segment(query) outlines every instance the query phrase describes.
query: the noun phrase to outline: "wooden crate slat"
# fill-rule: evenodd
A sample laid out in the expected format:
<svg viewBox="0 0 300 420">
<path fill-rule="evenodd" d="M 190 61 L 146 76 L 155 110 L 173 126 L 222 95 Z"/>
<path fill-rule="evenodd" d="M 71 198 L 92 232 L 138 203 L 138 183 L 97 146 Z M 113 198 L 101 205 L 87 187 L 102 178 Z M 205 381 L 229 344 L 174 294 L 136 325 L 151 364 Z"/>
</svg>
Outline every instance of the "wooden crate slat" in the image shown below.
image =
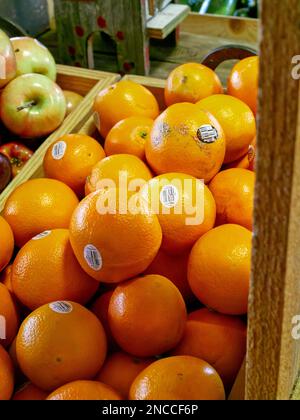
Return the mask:
<svg viewBox="0 0 300 420">
<path fill-rule="evenodd" d="M 45 154 L 49 146 L 64 134 L 77 132 L 80 128 L 88 119 L 92 113 L 92 104 L 97 93 L 107 86 L 117 81 L 120 77 L 119 75 L 111 73 L 99 72 L 95 72 L 91 70 L 83 69 L 76 69 L 65 66 L 58 66 L 58 73 L 61 70 L 63 78 L 66 84 L 62 84 L 62 87 L 68 89 L 79 75 L 79 79 L 82 79 L 83 74 L 89 74 L 89 80 L 92 81 L 94 76 L 94 86 L 90 89 L 84 92 L 86 95 L 81 103 L 64 121 L 61 126 L 46 139 L 36 151 L 28 163 L 24 167 L 20 173 L 15 177 L 0 195 L 0 213 L 2 212 L 6 201 L 8 197 L 14 190 L 17 186 L 31 178 L 39 177 L 43 175 L 42 168 L 42 162 Z M 68 82 L 66 82 L 67 78 L 66 72 L 69 72 L 69 77 Z M 59 74 L 58 79 L 59 81 L 60 76 Z"/>
<path fill-rule="evenodd" d="M 292 57 L 300 52 L 300 4 L 298 0 L 276 0 L 271 2 L 264 0 L 262 4 L 262 30 L 260 70 L 260 84 L 256 175 L 257 179 L 255 199 L 252 268 L 249 309 L 248 346 L 246 373 L 246 399 L 259 400 L 289 399 L 299 370 L 299 350 L 300 342 L 292 338 L 292 318 L 300 313 L 300 283 L 299 279 L 300 265 L 300 176 L 299 168 L 300 146 L 299 81 L 292 79 Z"/>
<path fill-rule="evenodd" d="M 188 14 L 190 10 L 188 6 L 182 5 L 173 4 L 169 4 L 166 8 L 160 11 L 160 12 L 147 22 L 147 32 L 149 37 L 159 39 L 163 39 L 173 31 L 177 27 L 179 23 L 183 21 Z"/>
<path fill-rule="evenodd" d="M 229 40 L 234 40 L 237 42 L 241 42 L 241 41 L 256 45 L 258 41 L 258 35 L 259 23 L 258 19 L 231 17 L 216 15 L 209 15 L 211 14 L 202 15 L 195 13 L 189 13 L 185 20 L 181 23 L 180 27 L 181 31 L 201 35 L 228 39 Z"/>
</svg>

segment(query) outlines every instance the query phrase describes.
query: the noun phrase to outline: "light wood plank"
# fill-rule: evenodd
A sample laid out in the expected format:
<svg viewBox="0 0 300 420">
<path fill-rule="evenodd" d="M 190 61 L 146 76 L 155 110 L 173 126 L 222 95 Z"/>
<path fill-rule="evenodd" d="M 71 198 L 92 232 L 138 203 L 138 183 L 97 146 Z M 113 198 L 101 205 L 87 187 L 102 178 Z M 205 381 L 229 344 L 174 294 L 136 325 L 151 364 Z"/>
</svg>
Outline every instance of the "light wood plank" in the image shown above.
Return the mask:
<svg viewBox="0 0 300 420">
<path fill-rule="evenodd" d="M 292 316 L 300 314 L 300 290 L 299 286 L 300 256 L 299 238 L 300 234 L 300 188 L 299 165 L 300 140 L 299 123 L 299 82 L 291 77 L 292 57 L 300 52 L 300 4 L 298 0 L 262 0 L 262 28 L 260 74 L 260 83 L 257 154 L 257 178 L 255 198 L 252 269 L 248 321 L 248 345 L 246 375 L 246 399 L 259 400 L 289 399 L 299 370 L 299 341 L 292 339 Z"/>
<path fill-rule="evenodd" d="M 211 14 L 202 15 L 195 13 L 190 13 L 180 26 L 181 31 L 193 34 L 216 37 L 232 40 L 239 42 L 243 41 L 252 44 L 256 44 L 258 40 L 258 35 L 259 21 L 256 19 L 210 15 Z"/>
<path fill-rule="evenodd" d="M 170 4 L 158 13 L 152 18 L 147 22 L 147 32 L 149 37 L 159 39 L 164 39 L 168 35 L 185 19 L 189 12 L 189 6 L 174 4 Z"/>
</svg>

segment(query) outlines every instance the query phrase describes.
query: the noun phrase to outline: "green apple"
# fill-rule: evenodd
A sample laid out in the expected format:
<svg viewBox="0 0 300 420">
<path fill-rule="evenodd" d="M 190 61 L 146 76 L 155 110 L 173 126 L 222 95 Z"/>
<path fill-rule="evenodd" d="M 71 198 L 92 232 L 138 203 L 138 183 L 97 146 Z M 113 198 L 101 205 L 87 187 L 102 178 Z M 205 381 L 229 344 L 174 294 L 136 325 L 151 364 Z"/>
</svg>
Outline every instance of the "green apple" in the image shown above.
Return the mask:
<svg viewBox="0 0 300 420">
<path fill-rule="evenodd" d="M 48 135 L 56 129 L 61 124 L 64 119 L 66 111 L 66 101 L 62 89 L 54 82 L 44 75 L 36 74 L 26 74 L 18 77 L 11 81 L 4 89 L 0 98 L 0 118 L 4 124 L 11 132 L 24 138 L 36 138 Z"/>
<path fill-rule="evenodd" d="M 54 81 L 56 80 L 56 66 L 55 61 L 52 55 L 48 49 L 41 43 L 37 40 L 33 38 L 27 37 L 17 37 L 11 39 L 15 54 L 17 62 L 17 76 L 24 74 L 32 73 L 36 73 L 44 75 Z"/>
<path fill-rule="evenodd" d="M 66 90 L 63 91 L 66 101 L 67 112 L 66 110 L 66 116 L 70 114 L 79 104 L 83 99 L 83 97 L 77 93 L 72 91 Z"/>
<path fill-rule="evenodd" d="M 9 38 L 4 31 L 0 30 L 0 88 L 4 87 L 6 84 L 16 76 L 16 60 L 12 44 Z"/>
</svg>

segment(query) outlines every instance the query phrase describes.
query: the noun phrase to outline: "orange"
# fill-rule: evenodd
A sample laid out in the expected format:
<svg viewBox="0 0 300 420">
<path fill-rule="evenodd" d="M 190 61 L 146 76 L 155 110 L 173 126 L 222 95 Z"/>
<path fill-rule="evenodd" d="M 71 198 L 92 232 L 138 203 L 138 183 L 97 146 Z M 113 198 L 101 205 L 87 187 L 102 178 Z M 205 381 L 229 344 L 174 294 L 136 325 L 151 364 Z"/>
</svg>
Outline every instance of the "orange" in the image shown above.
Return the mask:
<svg viewBox="0 0 300 420">
<path fill-rule="evenodd" d="M 106 338 L 102 325 L 93 313 L 76 302 L 60 301 L 44 305 L 32 312 L 23 322 L 17 335 L 16 350 L 18 362 L 23 372 L 33 384 L 44 390 L 52 390 L 68 382 L 80 379 L 89 379 L 94 377 L 102 366 L 106 355 Z"/>
<path fill-rule="evenodd" d="M 126 189 L 131 193 L 137 192 L 140 188 L 143 185 L 153 177 L 149 169 L 144 162 L 134 155 L 124 154 L 118 154 L 116 155 L 110 156 L 102 160 L 93 167 L 90 176 L 87 178 L 85 188 L 85 194 L 87 195 L 102 188 L 109 187 L 114 187 Z"/>
<path fill-rule="evenodd" d="M 87 275 L 81 268 L 74 255 L 69 239 L 69 231 L 66 229 L 56 229 L 51 231 L 47 231 L 27 242 L 19 252 L 13 264 L 12 277 L 13 290 L 18 299 L 27 307 L 33 310 L 38 307 L 56 300 L 71 300 L 83 304 L 87 303 L 95 293 L 98 288 L 99 283 Z"/>
<path fill-rule="evenodd" d="M 147 183 L 143 188 L 141 192 L 141 199 L 145 200 L 150 207 L 151 211 L 157 214 L 162 230 L 163 235 L 162 248 L 168 252 L 178 254 L 191 248 L 198 238 L 214 227 L 216 212 L 216 207 L 214 199 L 208 188 L 200 180 L 188 175 L 180 173 L 167 173 L 154 178 Z"/>
<path fill-rule="evenodd" d="M 2 283 L 0 283 L 0 345 L 7 347 L 11 344 L 17 333 L 19 324 L 19 314 L 12 295 L 5 285 Z M 5 335 L 6 339 L 3 339 L 3 335 Z"/>
<path fill-rule="evenodd" d="M 7 266 L 11 259 L 13 253 L 14 247 L 14 238 L 12 230 L 10 226 L 5 219 L 1 216 L 0 217 L 0 272 Z"/>
<path fill-rule="evenodd" d="M 155 362 L 149 366 L 137 376 L 130 389 L 130 400 L 224 400 L 225 396 L 223 384 L 218 374 L 209 364 L 202 360 L 191 356 L 175 356 L 162 359 Z"/>
<path fill-rule="evenodd" d="M 7 288 L 11 293 L 13 293 L 11 277 L 12 268 L 12 264 L 10 264 L 4 269 L 0 276 L 0 282 L 2 282 Z"/>
<path fill-rule="evenodd" d="M 246 154 L 250 144 L 256 133 L 256 124 L 254 115 L 250 108 L 240 100 L 232 96 L 226 95 L 214 95 L 198 102 L 197 105 L 200 109 L 210 112 L 218 121 L 221 125 L 224 131 L 226 139 L 226 150 L 224 163 L 226 163 L 234 161 Z"/>
<path fill-rule="evenodd" d="M 4 348 L 0 345 L 0 400 L 10 400 L 11 396 L 12 396 L 14 387 L 14 373 L 13 364 L 9 355 Z"/>
<path fill-rule="evenodd" d="M 157 274 L 166 277 L 174 283 L 174 284 L 179 290 L 183 297 L 186 302 L 189 302 L 193 300 L 193 295 L 187 280 L 187 268 L 189 253 L 189 251 L 181 253 L 177 255 L 171 255 L 169 254 L 161 248 L 160 248 L 154 260 L 146 270 L 144 274 Z"/>
<path fill-rule="evenodd" d="M 188 103 L 179 103 L 171 106 L 162 113 L 155 121 L 151 133 L 149 141 L 146 142 L 145 150 L 147 160 L 154 172 L 160 174 L 171 172 L 179 172 L 191 175 L 208 182 L 220 169 L 224 159 L 225 153 L 225 135 L 220 125 L 214 117 L 205 111 L 199 110 L 199 106 Z"/>
<path fill-rule="evenodd" d="M 106 335 L 110 351 L 112 349 L 113 349 L 117 348 L 117 344 L 116 344 L 111 332 L 108 319 L 108 310 L 110 299 L 113 293 L 113 290 L 104 293 L 96 299 L 92 306 L 91 305 L 91 310 L 97 317 L 101 322 L 104 328 Z"/>
<path fill-rule="evenodd" d="M 64 385 L 54 391 L 48 396 L 47 400 L 122 400 L 121 396 L 113 389 L 109 386 L 99 382 L 95 381 L 81 380 L 71 382 Z"/>
<path fill-rule="evenodd" d="M 120 284 L 114 291 L 110 301 L 108 313 L 109 322 L 113 335 L 117 342 L 124 351 L 138 357 L 146 357 L 158 355 L 167 352 L 177 345 L 182 337 L 186 322 L 186 309 L 184 301 L 178 289 L 171 281 L 164 277 L 159 275 L 148 275 L 133 279 Z"/>
<path fill-rule="evenodd" d="M 255 175 L 253 172 L 246 169 L 233 168 L 222 171 L 217 174 L 209 184 L 209 188 L 213 195 L 216 203 L 217 211 L 217 218 L 216 220 L 218 225 L 229 223 L 241 225 L 250 230 L 252 230 L 252 221 L 253 213 L 254 195 Z"/>
<path fill-rule="evenodd" d="M 254 138 L 250 145 L 249 145 L 247 153 L 243 156 L 235 161 L 229 163 L 223 166 L 225 167 L 222 168 L 227 169 L 235 168 L 248 169 L 254 172 L 254 165 L 256 150 L 256 137 L 254 137 Z"/>
<path fill-rule="evenodd" d="M 103 159 L 106 155 L 101 145 L 96 140 L 89 136 L 82 134 L 66 134 L 60 138 L 48 148 L 44 158 L 43 164 L 45 176 L 49 178 L 53 178 L 63 182 L 71 188 L 76 194 L 80 196 L 84 195 L 84 188 L 87 176 L 89 176 L 94 165 Z"/>
<path fill-rule="evenodd" d="M 236 97 L 246 103 L 252 110 L 256 116 L 257 110 L 258 89 L 259 67 L 259 57 L 255 56 L 240 60 L 233 68 L 230 75 L 228 80 L 228 84 L 227 88 L 228 94 Z"/>
<path fill-rule="evenodd" d="M 205 305 L 221 313 L 232 315 L 246 314 L 247 310 L 250 274 L 251 248 L 252 233 L 245 228 L 238 225 L 230 224 L 226 224 L 215 228 L 204 235 L 196 242 L 191 252 L 188 265 L 188 280 L 193 292 L 200 301 Z"/>
<path fill-rule="evenodd" d="M 78 200 L 74 192 L 66 185 L 59 181 L 51 179 L 42 178 L 40 179 L 34 179 L 27 181 L 16 188 L 7 199 L 4 210 L 4 216 L 12 228 L 17 246 L 21 247 L 34 236 L 48 229 L 63 228 L 68 228 L 71 216 L 78 203 Z"/>
<path fill-rule="evenodd" d="M 156 359 L 140 359 L 122 352 L 118 352 L 109 356 L 105 362 L 96 379 L 110 386 L 118 392 L 124 399 L 128 399 L 130 387 L 136 376 L 152 363 Z"/>
<path fill-rule="evenodd" d="M 136 156 L 142 160 L 145 160 L 145 143 L 150 134 L 151 129 L 154 121 L 150 118 L 141 116 L 132 116 L 118 122 L 109 132 L 105 140 L 105 144 L 104 146 L 107 156 L 118 154 L 131 154 Z"/>
<path fill-rule="evenodd" d="M 199 63 L 186 63 L 177 67 L 169 74 L 165 90 L 165 101 L 167 106 L 181 102 L 188 102 L 195 103 L 204 98 L 214 94 L 223 93 L 223 89 L 220 80 L 215 72 L 209 68 Z"/>
<path fill-rule="evenodd" d="M 145 206 L 141 205 L 137 214 L 131 206 L 131 202 L 119 198 L 120 191 L 115 189 L 103 189 L 87 196 L 79 205 L 73 214 L 70 226 L 70 239 L 75 254 L 81 266 L 89 275 L 97 280 L 107 283 L 115 283 L 137 275 L 145 270 L 153 260 L 156 255 L 161 244 L 162 236 L 161 228 L 156 215 L 151 213 Z M 121 208 L 124 204 L 125 209 Z"/>
<path fill-rule="evenodd" d="M 16 350 L 16 342 L 17 336 L 16 336 L 10 346 L 8 350 L 9 355 L 13 363 L 15 375 L 15 383 L 19 385 L 22 384 L 24 384 L 24 382 L 28 382 L 28 380 L 25 376 L 21 370 L 17 359 Z"/>
<path fill-rule="evenodd" d="M 22 387 L 17 390 L 12 399 L 13 400 L 45 400 L 48 395 L 48 393 L 37 387 L 31 383 L 27 381 Z"/>
<path fill-rule="evenodd" d="M 102 90 L 96 97 L 94 103 L 94 117 L 95 123 L 101 135 L 105 138 L 110 130 L 115 124 L 124 119 L 131 116 L 141 116 L 155 119 L 159 113 L 159 107 L 156 99 L 152 93 L 145 87 L 139 84 L 129 80 L 123 80 Z"/>
<path fill-rule="evenodd" d="M 189 314 L 183 338 L 179 344 L 172 353 L 174 355 L 188 355 L 200 358 L 206 361 L 213 366 L 223 380 L 224 384 L 229 391 L 235 380 L 238 373 L 246 352 L 246 325 L 240 318 L 209 311 L 206 307 L 195 311 Z"/>
</svg>

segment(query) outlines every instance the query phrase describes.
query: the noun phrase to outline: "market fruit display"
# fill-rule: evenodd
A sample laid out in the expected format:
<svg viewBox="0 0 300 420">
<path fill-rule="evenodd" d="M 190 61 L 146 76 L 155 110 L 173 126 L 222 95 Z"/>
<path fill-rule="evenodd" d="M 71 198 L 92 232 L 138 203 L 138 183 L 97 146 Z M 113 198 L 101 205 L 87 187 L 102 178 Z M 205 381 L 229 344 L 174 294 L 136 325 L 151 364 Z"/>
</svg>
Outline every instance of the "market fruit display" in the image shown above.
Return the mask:
<svg viewBox="0 0 300 420">
<path fill-rule="evenodd" d="M 34 400 L 224 400 L 229 396 L 246 354 L 248 300 L 250 281 L 253 206 L 255 177 L 256 122 L 252 104 L 240 98 L 237 91 L 225 95 L 214 71 L 189 62 L 170 76 L 177 84 L 172 94 L 176 103 L 162 105 L 163 92 L 168 97 L 169 87 L 160 90 L 159 102 L 148 88 L 126 79 L 103 90 L 94 100 L 94 131 L 67 134 L 52 142 L 41 162 L 41 178 L 31 179 L 18 186 L 7 198 L 0 220 L 0 314 L 6 319 L 6 336 L 0 339 L 0 399 Z M 11 150 L 6 144 L 1 155 L 10 164 Z M 247 77 L 244 90 L 251 89 L 248 100 L 256 89 Z M 242 60 L 239 65 L 249 70 L 247 61 Z M 202 84 L 204 96 L 196 94 Z"/>
</svg>

